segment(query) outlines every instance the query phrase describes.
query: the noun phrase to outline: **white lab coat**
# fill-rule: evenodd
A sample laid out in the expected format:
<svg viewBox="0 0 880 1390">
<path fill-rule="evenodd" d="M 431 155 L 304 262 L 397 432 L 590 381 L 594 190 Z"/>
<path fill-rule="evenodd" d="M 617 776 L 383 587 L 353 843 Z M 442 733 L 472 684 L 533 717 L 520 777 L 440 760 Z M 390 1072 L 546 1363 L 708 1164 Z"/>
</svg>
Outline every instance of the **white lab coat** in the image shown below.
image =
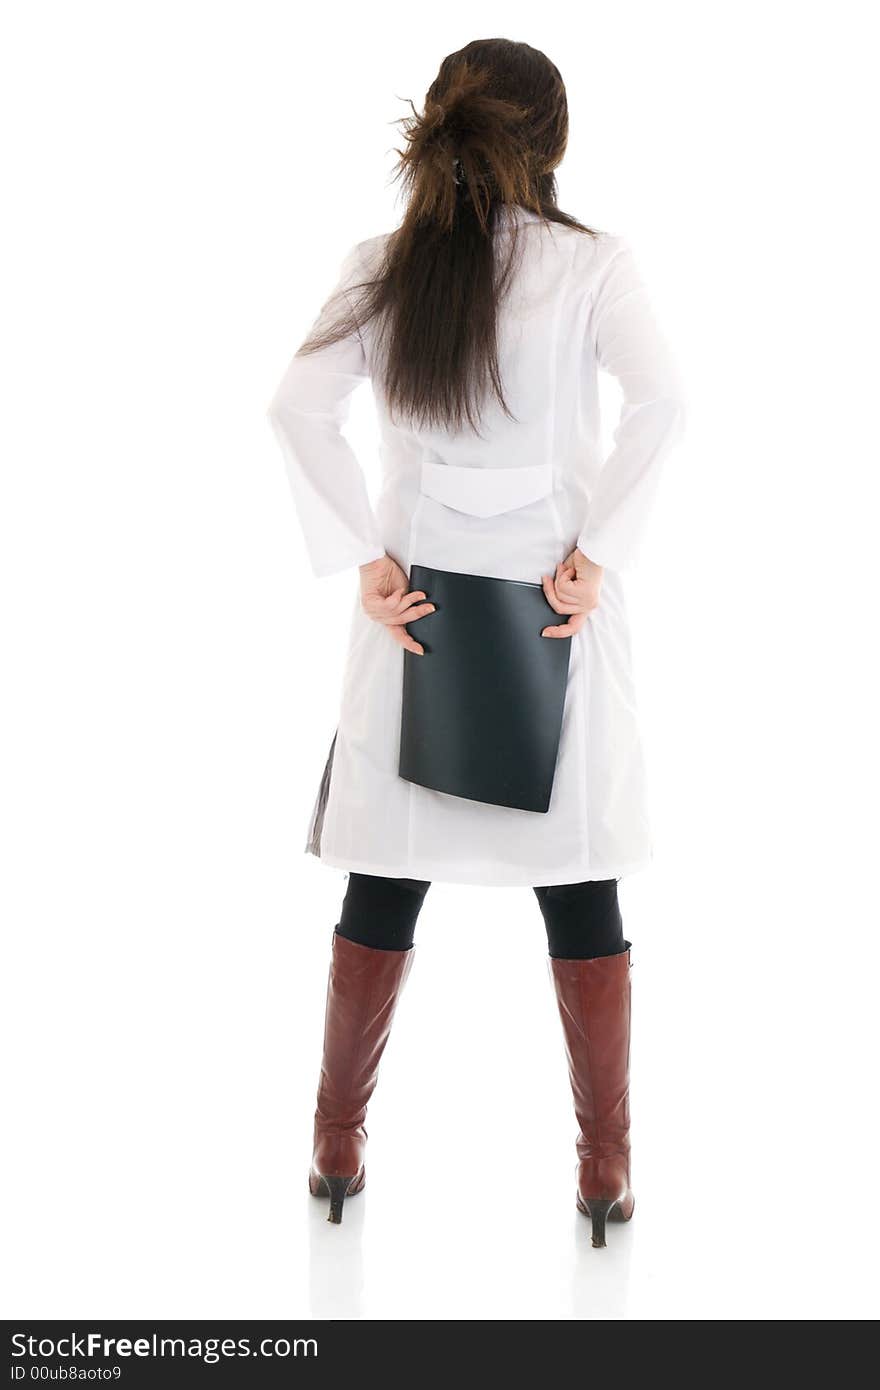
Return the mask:
<svg viewBox="0 0 880 1390">
<path fill-rule="evenodd" d="M 391 424 L 379 379 L 372 379 L 381 435 L 382 486 L 373 508 L 362 471 L 342 431 L 351 394 L 372 373 L 371 327 L 313 355 L 293 358 L 268 409 L 280 445 L 313 570 L 318 577 L 372 561 L 386 551 L 407 570 L 413 564 L 537 583 L 577 546 L 606 570 L 599 605 L 573 640 L 554 788 L 548 813 L 537 813 L 474 802 L 413 785 L 397 776 L 404 650 L 355 604 L 335 739 L 313 810 L 308 847 L 329 865 L 361 873 L 476 884 L 533 886 L 622 877 L 650 860 L 651 846 L 622 575 L 635 561 L 665 455 L 683 427 L 680 377 L 626 240 L 603 232 L 594 238 L 517 209 L 509 211 L 494 234 L 508 237 L 514 217 L 520 221 L 521 260 L 499 314 L 498 339 L 503 386 L 515 421 L 490 405 L 481 432 L 413 429 Z M 623 388 L 621 412 L 608 458 L 600 458 L 597 372 L 610 371 Z M 320 316 L 329 312 L 337 293 L 367 277 L 384 240 L 381 235 L 353 246 Z"/>
</svg>

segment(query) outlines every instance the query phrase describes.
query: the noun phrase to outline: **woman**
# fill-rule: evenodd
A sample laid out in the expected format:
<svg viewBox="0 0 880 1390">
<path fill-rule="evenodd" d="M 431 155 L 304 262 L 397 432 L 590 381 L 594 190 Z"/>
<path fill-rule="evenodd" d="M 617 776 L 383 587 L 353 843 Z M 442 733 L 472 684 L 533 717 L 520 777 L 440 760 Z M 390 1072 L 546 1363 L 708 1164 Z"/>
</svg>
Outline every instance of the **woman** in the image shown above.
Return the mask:
<svg viewBox="0 0 880 1390">
<path fill-rule="evenodd" d="M 555 171 L 565 152 L 568 124 L 565 88 L 554 64 L 526 44 L 491 39 L 474 42 L 443 60 L 422 112 L 406 118 L 399 168 L 408 197 L 401 227 L 353 246 L 343 262 L 338 284 L 286 372 L 270 407 L 314 572 L 319 576 L 358 566 L 361 580 L 337 729 L 315 804 L 307 848 L 350 876 L 332 947 L 310 1190 L 330 1197 L 330 1221 L 339 1222 L 344 1198 L 364 1188 L 365 1115 L 399 996 L 412 962 L 415 923 L 431 881 L 531 886 L 542 912 L 579 1126 L 577 1204 L 591 1218 L 593 1245 L 605 1245 L 605 1220 L 632 1216 L 629 1141 L 630 944 L 623 936 L 616 883 L 650 857 L 621 572 L 634 562 L 664 456 L 680 432 L 683 410 L 677 373 L 626 241 L 588 228 L 557 208 Z M 398 773 L 403 655 L 424 656 L 418 622 L 434 610 L 430 593 L 410 588 L 411 565 L 541 584 L 558 623 L 548 623 L 541 636 L 571 644 L 552 797 L 546 814 L 466 799 L 405 781 Z M 370 377 L 380 420 L 383 482 L 375 510 L 342 429 L 352 391 Z M 624 399 L 610 455 L 600 459 L 597 375 L 600 368 L 617 377 Z"/>
</svg>

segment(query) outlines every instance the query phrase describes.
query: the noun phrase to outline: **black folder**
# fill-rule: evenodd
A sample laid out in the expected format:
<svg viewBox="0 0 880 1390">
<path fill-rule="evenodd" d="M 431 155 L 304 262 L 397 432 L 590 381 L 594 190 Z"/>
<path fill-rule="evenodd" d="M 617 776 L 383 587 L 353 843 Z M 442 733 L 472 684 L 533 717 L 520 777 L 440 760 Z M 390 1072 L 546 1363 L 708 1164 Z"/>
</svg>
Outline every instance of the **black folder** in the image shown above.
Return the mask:
<svg viewBox="0 0 880 1390">
<path fill-rule="evenodd" d="M 540 584 L 458 573 L 413 565 L 410 577 L 411 590 L 422 590 L 437 609 L 406 629 L 425 647 L 423 657 L 405 651 L 399 767 L 399 775 L 410 782 L 457 797 L 534 812 L 548 811 L 554 778 L 569 668 L 570 640 L 543 638 L 542 628 L 561 622 L 545 598 Z"/>
</svg>

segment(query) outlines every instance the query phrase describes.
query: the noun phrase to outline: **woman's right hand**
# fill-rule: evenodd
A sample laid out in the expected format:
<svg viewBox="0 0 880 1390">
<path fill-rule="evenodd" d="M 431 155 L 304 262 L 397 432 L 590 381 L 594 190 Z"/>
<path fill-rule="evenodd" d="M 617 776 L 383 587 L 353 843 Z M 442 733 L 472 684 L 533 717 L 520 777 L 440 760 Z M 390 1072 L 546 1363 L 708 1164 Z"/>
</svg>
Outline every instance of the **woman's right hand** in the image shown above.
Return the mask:
<svg viewBox="0 0 880 1390">
<path fill-rule="evenodd" d="M 427 595 L 420 591 L 408 591 L 407 575 L 388 554 L 360 568 L 361 605 L 368 617 L 386 626 L 392 639 L 408 650 L 418 655 L 424 654 L 424 648 L 407 633 L 405 625 L 435 611 L 435 605 L 424 601 Z"/>
<path fill-rule="evenodd" d="M 604 573 L 603 568 L 591 560 L 576 547 L 564 561 L 557 565 L 555 574 L 543 576 L 543 590 L 548 603 L 555 612 L 569 617 L 566 623 L 545 627 L 541 635 L 546 638 L 557 639 L 570 639 L 582 629 L 592 611 L 598 606 Z"/>
</svg>

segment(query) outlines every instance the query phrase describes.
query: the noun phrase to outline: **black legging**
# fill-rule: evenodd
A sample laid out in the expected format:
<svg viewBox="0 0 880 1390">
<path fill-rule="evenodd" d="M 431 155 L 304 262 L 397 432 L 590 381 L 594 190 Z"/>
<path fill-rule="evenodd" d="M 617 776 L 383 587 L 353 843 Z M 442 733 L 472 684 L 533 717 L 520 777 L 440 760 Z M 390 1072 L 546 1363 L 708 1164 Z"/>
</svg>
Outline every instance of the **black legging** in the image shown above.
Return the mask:
<svg viewBox="0 0 880 1390">
<path fill-rule="evenodd" d="M 534 888 L 543 917 L 547 935 L 549 956 L 562 959 L 587 959 L 618 954 L 626 949 L 617 894 L 617 879 Z M 430 882 L 401 878 L 397 879 L 351 872 L 336 932 L 347 939 L 375 949 L 404 950 L 413 946 L 416 923 Z"/>
</svg>

